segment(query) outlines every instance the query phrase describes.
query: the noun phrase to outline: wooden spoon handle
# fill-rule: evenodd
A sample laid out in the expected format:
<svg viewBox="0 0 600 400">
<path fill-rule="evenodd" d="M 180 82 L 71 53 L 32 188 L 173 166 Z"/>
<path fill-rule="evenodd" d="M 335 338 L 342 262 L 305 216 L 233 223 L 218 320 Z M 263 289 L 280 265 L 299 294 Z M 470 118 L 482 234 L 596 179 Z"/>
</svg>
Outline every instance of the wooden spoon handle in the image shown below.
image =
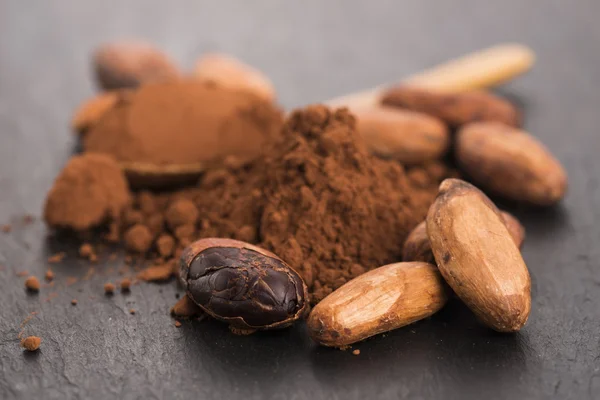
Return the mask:
<svg viewBox="0 0 600 400">
<path fill-rule="evenodd" d="M 411 76 L 403 80 L 402 83 L 449 92 L 458 92 L 495 86 L 510 80 L 528 71 L 534 64 L 535 56 L 532 50 L 526 46 L 519 44 L 501 44 L 460 57 Z M 372 89 L 335 98 L 325 102 L 328 106 L 337 107 L 341 106 L 356 107 L 376 106 L 379 102 L 382 93 L 395 84 L 386 84 Z"/>
</svg>

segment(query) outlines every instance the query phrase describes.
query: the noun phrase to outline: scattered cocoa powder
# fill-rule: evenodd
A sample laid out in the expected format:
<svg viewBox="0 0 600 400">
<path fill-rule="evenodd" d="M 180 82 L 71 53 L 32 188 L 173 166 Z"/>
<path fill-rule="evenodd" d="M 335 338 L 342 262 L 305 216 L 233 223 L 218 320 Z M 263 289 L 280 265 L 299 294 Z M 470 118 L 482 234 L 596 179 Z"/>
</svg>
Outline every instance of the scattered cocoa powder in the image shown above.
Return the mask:
<svg viewBox="0 0 600 400">
<path fill-rule="evenodd" d="M 282 122 L 281 113 L 273 104 L 247 92 L 230 90 L 214 85 L 191 80 L 166 83 L 144 85 L 106 113 L 100 121 L 87 132 L 82 143 L 86 151 L 108 154 L 121 162 L 149 163 L 153 165 L 210 163 L 223 160 L 227 155 L 247 160 L 257 157 L 262 151 L 267 142 L 279 134 Z"/>
<path fill-rule="evenodd" d="M 10 233 L 12 229 L 12 225 L 10 224 L 5 224 L 0 227 L 1 231 L 5 233 Z"/>
<path fill-rule="evenodd" d="M 135 309 L 130 309 L 129 312 L 132 316 L 133 315 L 136 313 Z"/>
<path fill-rule="evenodd" d="M 71 304 L 75 306 L 76 305 L 78 304 L 78 300 L 76 299 L 72 299 L 71 302 Z"/>
<path fill-rule="evenodd" d="M 148 281 L 164 281 L 170 279 L 173 275 L 173 267 L 171 263 L 166 263 L 164 264 L 151 266 L 141 271 L 137 274 L 137 278 L 141 280 Z"/>
<path fill-rule="evenodd" d="M 45 279 L 47 282 L 51 282 L 54 278 L 54 272 L 50 269 L 48 269 L 45 274 Z"/>
<path fill-rule="evenodd" d="M 56 179 L 47 197 L 43 216 L 50 227 L 61 228 L 70 228 L 77 231 L 89 229 L 106 221 L 117 218 L 130 200 L 130 195 L 127 182 L 119 165 L 110 156 L 99 154 L 85 154 L 72 157 Z"/>
<path fill-rule="evenodd" d="M 178 328 L 182 326 L 181 322 L 177 320 L 176 320 L 174 325 Z"/>
<path fill-rule="evenodd" d="M 61 252 L 57 253 L 48 257 L 47 261 L 50 263 L 57 263 L 61 262 L 66 256 L 66 253 L 64 252 Z"/>
<path fill-rule="evenodd" d="M 27 225 L 32 223 L 35 219 L 35 217 L 33 215 L 29 214 L 25 214 L 22 219 L 24 224 L 26 224 Z"/>
<path fill-rule="evenodd" d="M 49 302 L 53 299 L 59 296 L 57 292 L 51 292 L 44 300 L 44 302 Z"/>
<path fill-rule="evenodd" d="M 25 282 L 25 286 L 28 291 L 33 292 L 39 292 L 40 288 L 40 283 L 37 277 L 33 276 L 29 276 L 26 280 Z"/>
<path fill-rule="evenodd" d="M 95 268 L 90 266 L 87 271 L 85 276 L 81 279 L 85 281 L 86 281 L 90 279 L 95 273 Z"/>
<path fill-rule="evenodd" d="M 34 351 L 38 350 L 41 344 L 41 338 L 36 336 L 30 336 L 21 340 L 21 347 L 28 351 Z"/>
<path fill-rule="evenodd" d="M 66 279 L 65 285 L 67 286 L 71 286 L 76 283 L 78 282 L 78 278 L 73 276 L 68 276 Z"/>
<path fill-rule="evenodd" d="M 121 291 L 126 292 L 128 292 L 130 289 L 131 285 L 131 281 L 129 278 L 125 278 L 121 280 L 120 285 Z"/>
<path fill-rule="evenodd" d="M 192 318 L 200 316 L 204 314 L 201 308 L 197 305 L 185 294 L 171 309 L 170 311 L 173 316 L 183 318 Z"/>
<path fill-rule="evenodd" d="M 38 312 L 34 311 L 35 312 L 31 312 L 21 323 L 19 327 L 20 331 L 18 335 L 17 336 L 18 339 L 22 339 L 22 337 L 24 333 L 25 327 L 34 316 L 38 314 Z"/>
<path fill-rule="evenodd" d="M 20 271 L 15 274 L 19 277 L 24 277 L 29 275 L 29 272 L 27 271 Z"/>
<path fill-rule="evenodd" d="M 85 243 L 80 246 L 79 251 L 79 256 L 83 258 L 91 261 L 91 258 L 95 257 L 95 251 L 92 245 L 88 243 Z"/>
<path fill-rule="evenodd" d="M 106 295 L 111 295 L 114 293 L 115 289 L 115 285 L 112 283 L 109 282 L 104 284 L 104 291 Z"/>
</svg>

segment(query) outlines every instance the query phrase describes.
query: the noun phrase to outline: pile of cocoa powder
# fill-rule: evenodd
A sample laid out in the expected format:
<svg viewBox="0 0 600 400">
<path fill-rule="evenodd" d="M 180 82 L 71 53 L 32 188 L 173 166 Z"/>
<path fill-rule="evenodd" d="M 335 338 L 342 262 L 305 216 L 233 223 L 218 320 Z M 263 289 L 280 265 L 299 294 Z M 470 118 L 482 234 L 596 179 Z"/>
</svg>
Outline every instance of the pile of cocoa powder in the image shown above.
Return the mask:
<svg viewBox="0 0 600 400">
<path fill-rule="evenodd" d="M 408 234 L 424 217 L 436 193 L 440 181 L 450 175 L 441 163 L 432 163 L 407 171 L 397 162 L 380 159 L 371 155 L 356 133 L 354 117 L 345 109 L 333 111 L 323 106 L 312 106 L 293 113 L 288 119 L 278 140 L 266 148 L 264 156 L 249 164 L 234 164 L 205 173 L 197 187 L 171 193 L 140 192 L 131 207 L 125 211 L 124 227 L 136 220 L 137 224 L 125 230 L 126 243 L 130 249 L 133 228 L 141 235 L 156 238 L 154 246 L 159 256 L 167 260 L 174 254 L 174 262 L 182 249 L 194 240 L 206 237 L 232 238 L 257 244 L 274 252 L 299 272 L 306 282 L 313 302 L 317 302 L 342 284 L 368 270 L 401 259 L 402 244 Z M 161 250 L 164 243 L 176 243 L 174 252 Z"/>
<path fill-rule="evenodd" d="M 131 191 L 119 183 L 125 180 L 124 174 L 107 177 L 112 198 L 130 199 L 117 214 L 111 204 L 102 205 L 102 213 L 95 202 L 85 200 L 97 195 L 92 192 L 82 193 L 76 188 L 84 182 L 93 183 L 103 192 L 92 175 L 98 156 L 119 167 L 114 159 L 89 153 L 73 158 L 58 178 L 46 204 L 46 221 L 53 227 L 75 229 L 81 233 L 100 226 L 108 227 L 104 239 L 113 242 L 123 242 L 127 250 L 149 260 L 149 267 L 137 276 L 145 280 L 165 280 L 175 274 L 179 253 L 192 241 L 205 237 L 233 238 L 257 244 L 275 252 L 300 273 L 308 285 L 311 301 L 315 303 L 349 280 L 371 269 L 401 259 L 402 243 L 408 234 L 424 217 L 436 193 L 439 182 L 452 174 L 438 161 L 406 170 L 396 161 L 384 160 L 370 154 L 355 128 L 355 119 L 346 109 L 331 110 L 323 106 L 311 106 L 291 114 L 282 129 L 261 147 L 261 156 L 249 162 L 242 157 L 225 157 L 221 166 L 207 171 L 196 184 L 173 191 Z M 147 148 L 156 148 L 152 133 L 145 137 Z M 92 220 L 83 218 L 92 211 L 98 216 Z M 114 118 L 111 124 L 125 123 L 125 119 Z M 74 215 L 64 216 L 65 207 Z M 56 190 L 71 184 L 73 189 Z M 72 224 L 83 219 L 87 224 Z M 69 207 L 75 201 L 82 206 Z M 205 149 L 198 147 L 200 155 Z"/>
</svg>

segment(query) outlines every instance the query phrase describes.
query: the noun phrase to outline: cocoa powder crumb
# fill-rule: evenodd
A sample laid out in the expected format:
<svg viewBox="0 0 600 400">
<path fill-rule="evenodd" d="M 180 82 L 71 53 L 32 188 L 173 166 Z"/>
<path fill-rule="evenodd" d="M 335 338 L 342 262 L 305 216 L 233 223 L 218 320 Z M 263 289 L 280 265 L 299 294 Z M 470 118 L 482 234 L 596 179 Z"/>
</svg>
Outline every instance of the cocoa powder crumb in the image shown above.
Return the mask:
<svg viewBox="0 0 600 400">
<path fill-rule="evenodd" d="M 95 253 L 94 249 L 91 244 L 87 243 L 85 243 L 80 246 L 79 250 L 79 254 L 82 258 L 90 260 L 94 255 L 95 257 Z"/>
<path fill-rule="evenodd" d="M 356 349 L 352 351 L 352 354 L 356 356 L 359 355 L 361 354 L 359 353 L 361 353 L 359 349 Z"/>
<path fill-rule="evenodd" d="M 175 237 L 181 242 L 185 240 L 186 239 L 191 239 L 194 235 L 196 232 L 196 228 L 193 226 L 195 225 L 187 224 L 186 225 L 182 225 L 176 228 L 174 232 Z"/>
<path fill-rule="evenodd" d="M 173 237 L 167 234 L 161 234 L 156 241 L 156 247 L 158 252 L 161 257 L 167 257 L 171 256 L 174 250 L 175 245 L 175 241 Z"/>
<path fill-rule="evenodd" d="M 62 261 L 66 256 L 66 253 L 64 252 L 59 252 L 49 257 L 47 260 L 50 263 L 58 263 Z"/>
<path fill-rule="evenodd" d="M 104 291 L 106 295 L 111 295 L 114 293 L 115 289 L 115 285 L 112 283 L 109 282 L 104 284 Z"/>
<path fill-rule="evenodd" d="M 133 309 L 130 309 L 129 312 L 132 316 L 133 315 L 137 312 Z"/>
<path fill-rule="evenodd" d="M 121 280 L 120 285 L 121 291 L 126 292 L 128 292 L 130 289 L 131 285 L 131 281 L 129 278 L 125 278 Z"/>
<path fill-rule="evenodd" d="M 10 224 L 3 224 L 0 229 L 5 233 L 10 233 L 12 229 L 12 225 Z"/>
<path fill-rule="evenodd" d="M 153 236 L 149 229 L 144 225 L 140 224 L 136 224 L 127 230 L 124 237 L 126 249 L 138 253 L 146 253 L 150 249 L 152 242 Z"/>
<path fill-rule="evenodd" d="M 25 286 L 28 291 L 33 292 L 39 292 L 40 288 L 40 283 L 37 277 L 33 276 L 29 276 L 26 280 L 25 282 Z"/>
<path fill-rule="evenodd" d="M 142 223 L 144 220 L 144 214 L 140 211 L 135 210 L 131 209 L 127 209 L 123 214 L 123 224 L 126 226 L 130 226 Z"/>
<path fill-rule="evenodd" d="M 158 206 L 154 196 L 151 192 L 145 191 L 141 191 L 138 195 L 136 199 L 136 203 L 140 211 L 147 216 L 155 214 L 158 210 Z"/>
<path fill-rule="evenodd" d="M 158 213 L 156 214 L 149 215 L 147 220 L 145 221 L 146 225 L 154 235 L 158 235 L 164 231 L 165 225 L 164 217 L 162 214 Z"/>
<path fill-rule="evenodd" d="M 48 226 L 56 228 L 67 228 L 79 231 L 86 230 L 118 217 L 123 209 L 130 202 L 130 195 L 127 182 L 121 168 L 113 158 L 102 154 L 88 153 L 72 157 L 56 179 L 47 197 L 44 212 L 44 217 Z"/>
<path fill-rule="evenodd" d="M 151 266 L 141 271 L 137 274 L 137 278 L 141 280 L 148 281 L 163 281 L 167 280 L 171 278 L 173 274 L 173 266 L 169 263 L 164 264 Z"/>
<path fill-rule="evenodd" d="M 52 281 L 54 278 L 54 272 L 50 269 L 48 269 L 45 274 L 45 280 L 48 282 Z"/>
<path fill-rule="evenodd" d="M 71 302 L 72 305 L 74 306 L 78 304 L 78 300 L 76 299 L 72 299 Z"/>
<path fill-rule="evenodd" d="M 196 224 L 199 214 L 198 210 L 193 202 L 187 199 L 179 199 L 172 202 L 165 214 L 165 219 L 170 228 L 173 230 L 183 225 L 193 226 Z"/>
<path fill-rule="evenodd" d="M 21 347 L 28 351 L 34 351 L 38 350 L 41 344 L 41 338 L 36 336 L 30 336 L 21 340 Z"/>
<path fill-rule="evenodd" d="M 177 327 L 178 328 L 182 326 L 181 322 L 177 320 L 176 320 L 174 324 L 176 328 Z"/>
<path fill-rule="evenodd" d="M 177 317 L 184 318 L 192 318 L 200 316 L 204 314 L 201 308 L 197 305 L 185 294 L 171 309 L 170 311 L 172 315 Z"/>
</svg>

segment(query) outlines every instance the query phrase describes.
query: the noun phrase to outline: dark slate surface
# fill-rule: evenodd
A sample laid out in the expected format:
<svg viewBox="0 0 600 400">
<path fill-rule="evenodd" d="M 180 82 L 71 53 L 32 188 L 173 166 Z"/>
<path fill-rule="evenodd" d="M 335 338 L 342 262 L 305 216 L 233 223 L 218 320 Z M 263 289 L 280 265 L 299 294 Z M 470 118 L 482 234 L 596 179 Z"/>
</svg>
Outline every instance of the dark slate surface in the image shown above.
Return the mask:
<svg viewBox="0 0 600 400">
<path fill-rule="evenodd" d="M 31 227 L 17 223 L 12 234 L 0 234 L 0 398 L 70 398 L 212 398 L 293 399 L 432 398 L 459 399 L 546 398 L 579 399 L 600 397 L 600 246 L 600 190 L 598 185 L 600 137 L 600 3 L 596 1 L 378 1 L 277 2 L 273 1 L 206 2 L 200 1 L 42 1 L 2 0 L 0 4 L 0 222 L 18 221 L 25 211 L 39 216 L 45 193 L 76 143 L 67 126 L 74 106 L 94 92 L 88 64 L 90 50 L 101 41 L 126 36 L 141 36 L 159 44 L 188 67 L 202 50 L 228 51 L 263 69 L 274 80 L 285 106 L 296 106 L 386 82 L 457 55 L 503 41 L 521 41 L 534 48 L 539 57 L 535 71 L 502 89 L 526 108 L 526 127 L 540 137 L 565 165 L 570 177 L 571 189 L 562 206 L 544 211 L 512 207 L 529 231 L 524 253 L 533 278 L 533 310 L 527 327 L 517 335 L 498 335 L 480 327 L 463 305 L 455 302 L 431 319 L 358 345 L 361 355 L 315 347 L 306 336 L 304 327 L 246 337 L 231 336 L 223 325 L 209 321 L 186 323 L 177 330 L 168 314 L 177 290 L 175 284 L 136 286 L 129 296 L 103 297 L 101 284 L 118 276 L 104 260 L 93 278 L 66 287 L 67 276 L 84 276 L 89 266 L 74 258 L 75 245 L 67 240 L 46 240 L 46 228 L 38 219 Z M 39 295 L 26 295 L 17 271 L 26 270 L 41 277 L 47 267 L 46 256 L 63 248 L 71 254 L 67 261 L 55 266 L 56 287 L 43 289 Z M 32 311 L 38 311 L 24 331 L 44 337 L 41 351 L 24 355 L 16 339 L 21 321 Z M 75 308 L 69 303 L 74 296 L 80 302 Z"/>
</svg>

